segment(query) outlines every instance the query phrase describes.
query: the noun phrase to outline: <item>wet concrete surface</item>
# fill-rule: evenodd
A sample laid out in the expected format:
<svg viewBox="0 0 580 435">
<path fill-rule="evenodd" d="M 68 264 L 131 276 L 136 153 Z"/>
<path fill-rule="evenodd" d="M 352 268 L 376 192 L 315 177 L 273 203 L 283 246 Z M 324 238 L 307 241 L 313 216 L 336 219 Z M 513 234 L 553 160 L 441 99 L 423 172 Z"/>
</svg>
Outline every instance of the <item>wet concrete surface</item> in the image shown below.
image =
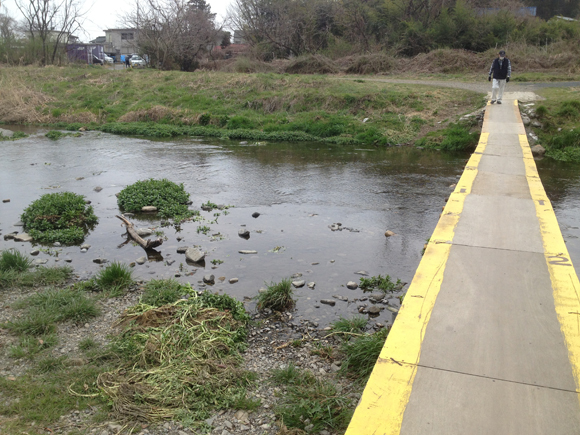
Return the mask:
<svg viewBox="0 0 580 435">
<path fill-rule="evenodd" d="M 99 223 L 84 241 L 92 246 L 85 254 L 77 247 L 44 247 L 38 258 L 49 259 L 47 265 L 62 264 L 65 257 L 72 258 L 71 265 L 80 278 L 88 278 L 102 267 L 92 262 L 96 258 L 129 263 L 146 254 L 141 248 L 125 241 L 125 230 L 115 215 L 119 213 L 115 194 L 136 181 L 151 178 L 165 178 L 184 185 L 196 210 L 206 201 L 233 206 L 225 211 L 200 212 L 205 221 L 184 223 L 179 232 L 172 226 L 161 228 L 159 219 L 148 215 L 131 219 L 137 227 L 147 227 L 162 231 L 167 240 L 145 264 L 134 268 L 135 277 L 145 279 L 174 277 L 199 289 L 204 274 L 214 274 L 217 279 L 212 291 L 225 292 L 247 302 L 247 308 L 254 309 L 250 300 L 264 285 L 300 273 L 304 281 L 317 283 L 313 290 L 305 286 L 296 290 L 296 315 L 325 325 L 341 317 L 356 315 L 359 305 L 371 303 L 354 300 L 369 295 L 345 288 L 348 281 L 359 281 L 358 271 L 365 270 L 370 276 L 382 274 L 410 282 L 419 263 L 424 242 L 431 235 L 451 186 L 462 173 L 465 155 L 451 156 L 432 151 L 403 148 L 343 147 L 314 143 L 257 145 L 195 139 L 162 141 L 114 136 L 96 132 L 51 141 L 38 131 L 29 138 L 0 144 L 0 199 L 10 199 L 9 203 L 0 203 L 0 233 L 4 235 L 21 229 L 14 226 L 24 209 L 34 200 L 47 193 L 69 191 L 84 195 L 94 207 Z M 560 186 L 558 165 L 547 164 L 544 171 L 540 162 L 540 172 L 555 180 L 546 186 L 555 199 L 556 214 L 564 216 L 563 233 L 570 241 L 568 248 L 577 266 L 580 262 L 580 247 L 577 243 L 579 219 L 573 211 L 580 201 L 579 182 L 570 170 L 569 177 L 576 189 Z M 207 252 L 205 268 L 187 264 L 184 255 L 176 252 L 178 246 L 195 246 Z M 0 250 L 13 248 L 29 253 L 34 245 L 3 240 L 0 236 Z M 394 315 L 383 304 L 381 314 L 371 322 L 392 323 Z M 349 299 L 348 303 L 335 298 L 336 306 L 320 304 L 321 299 L 333 299 L 334 294 Z M 250 230 L 249 240 L 238 237 L 240 227 Z M 329 224 L 342 223 L 343 231 L 331 231 Z M 197 232 L 199 226 L 211 227 L 207 235 Z M 240 250 L 256 250 L 256 255 L 239 254 Z M 396 307 L 400 303 L 394 296 L 388 303 Z M 397 234 L 388 238 L 383 235 L 387 229 Z M 238 278 L 240 282 L 229 284 L 229 278 Z M 224 261 L 214 267 L 212 260 Z"/>
</svg>

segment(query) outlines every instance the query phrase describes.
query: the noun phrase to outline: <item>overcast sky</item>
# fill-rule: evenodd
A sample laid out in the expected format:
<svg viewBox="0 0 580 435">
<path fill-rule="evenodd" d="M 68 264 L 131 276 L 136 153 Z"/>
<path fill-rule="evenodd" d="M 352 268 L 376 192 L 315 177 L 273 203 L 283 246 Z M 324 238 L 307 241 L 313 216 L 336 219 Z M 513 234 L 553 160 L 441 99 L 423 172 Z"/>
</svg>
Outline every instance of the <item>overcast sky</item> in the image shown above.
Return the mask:
<svg viewBox="0 0 580 435">
<path fill-rule="evenodd" d="M 84 21 L 84 33 L 76 35 L 80 37 L 83 42 L 87 42 L 99 36 L 105 36 L 104 29 L 119 27 L 122 23 L 122 16 L 132 9 L 134 2 L 123 0 L 80 0 L 80 4 L 84 4 L 84 8 L 89 10 Z M 216 17 L 219 22 L 223 20 L 231 0 L 206 0 L 211 6 L 212 12 L 217 13 Z M 3 13 L 5 8 L 10 16 L 18 21 L 23 18 L 15 4 L 15 0 L 0 0 Z M 24 2 L 27 0 L 20 0 Z"/>
</svg>

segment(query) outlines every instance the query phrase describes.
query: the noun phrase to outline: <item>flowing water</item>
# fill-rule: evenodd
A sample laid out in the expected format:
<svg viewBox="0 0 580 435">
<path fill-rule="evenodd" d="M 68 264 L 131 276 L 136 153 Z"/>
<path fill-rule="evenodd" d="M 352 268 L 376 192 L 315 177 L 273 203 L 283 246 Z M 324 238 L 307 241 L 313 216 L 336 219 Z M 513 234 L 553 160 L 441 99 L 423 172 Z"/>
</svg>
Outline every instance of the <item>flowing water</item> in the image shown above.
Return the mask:
<svg viewBox="0 0 580 435">
<path fill-rule="evenodd" d="M 441 209 L 462 171 L 466 156 L 450 156 L 437 152 L 403 147 L 399 148 L 347 147 L 315 143 L 243 144 L 232 142 L 187 139 L 159 141 L 116 136 L 94 132 L 52 141 L 38 131 L 27 139 L 0 143 L 0 199 L 11 199 L 8 203 L 0 203 L 0 228 L 3 235 L 22 229 L 14 226 L 26 206 L 45 193 L 70 191 L 83 195 L 92 202 L 100 222 L 84 241 L 92 246 L 87 253 L 81 253 L 78 246 L 53 248 L 37 257 L 49 259 L 48 265 L 63 264 L 62 258 L 70 256 L 76 274 L 85 278 L 97 273 L 100 267 L 92 261 L 97 258 L 130 263 L 146 254 L 141 247 L 125 242 L 125 230 L 115 215 L 119 214 L 115 194 L 134 181 L 152 178 L 167 178 L 184 186 L 197 210 L 206 201 L 233 206 L 225 211 L 201 212 L 205 222 L 187 222 L 177 231 L 173 226 L 162 228 L 158 219 L 144 216 L 132 218 L 136 227 L 149 227 L 163 232 L 166 239 L 145 264 L 134 268 L 135 277 L 145 279 L 173 277 L 201 289 L 203 275 L 214 274 L 217 280 L 211 290 L 228 293 L 246 302 L 248 309 L 254 309 L 253 301 L 249 301 L 265 283 L 275 282 L 299 273 L 306 282 L 316 282 L 315 288 L 302 287 L 296 290 L 297 304 L 295 315 L 325 325 L 341 317 L 356 315 L 363 291 L 346 289 L 347 281 L 359 281 L 358 271 L 365 270 L 371 275 L 386 275 L 410 282 L 419 263 L 423 246 L 436 225 Z M 545 160 L 539 163 L 540 172 L 559 219 L 576 267 L 580 264 L 580 217 L 577 212 L 580 200 L 578 166 L 566 166 Z M 207 252 L 205 267 L 187 264 L 184 255 L 176 252 L 177 247 L 197 245 Z M 32 250 L 31 244 L 0 239 L 0 250 L 14 247 L 24 252 Z M 389 325 L 393 320 L 393 313 L 385 309 L 374 321 Z M 240 227 L 250 230 L 249 240 L 238 237 Z M 335 299 L 336 306 L 321 304 L 321 299 Z M 341 223 L 343 231 L 331 231 L 329 225 Z M 256 255 L 241 255 L 238 250 L 257 250 Z M 197 232 L 199 226 L 211 227 L 207 235 Z M 395 231 L 396 235 L 386 239 L 385 230 Z M 398 307 L 399 301 L 392 297 L 390 304 Z M 239 278 L 239 283 L 229 284 L 228 279 Z M 348 302 L 337 299 L 333 295 L 348 298 Z M 212 260 L 224 261 L 214 267 Z"/>
</svg>

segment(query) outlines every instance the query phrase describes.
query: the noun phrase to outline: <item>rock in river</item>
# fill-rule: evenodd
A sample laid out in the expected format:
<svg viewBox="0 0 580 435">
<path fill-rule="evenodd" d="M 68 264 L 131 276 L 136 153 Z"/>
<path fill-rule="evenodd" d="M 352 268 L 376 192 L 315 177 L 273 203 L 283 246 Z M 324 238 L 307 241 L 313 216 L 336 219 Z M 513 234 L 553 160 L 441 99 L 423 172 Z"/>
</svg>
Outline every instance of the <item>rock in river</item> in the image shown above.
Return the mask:
<svg viewBox="0 0 580 435">
<path fill-rule="evenodd" d="M 305 281 L 303 280 L 295 280 L 297 281 L 293 281 L 292 284 L 295 288 L 300 288 L 304 286 L 305 285 Z"/>
<path fill-rule="evenodd" d="M 335 303 L 337 303 L 333 300 L 326 299 L 322 299 L 320 302 L 324 304 L 330 305 L 331 306 L 335 306 Z"/>
<path fill-rule="evenodd" d="M 381 308 L 377 306 L 370 306 L 372 307 L 368 308 L 368 313 L 371 314 L 379 314 L 381 310 Z"/>
<path fill-rule="evenodd" d="M 93 259 L 93 262 L 97 264 L 102 264 L 107 263 L 107 259 L 101 258 L 97 258 Z"/>
<path fill-rule="evenodd" d="M 243 229 L 239 229 L 238 233 L 239 237 L 246 238 L 246 239 L 250 237 L 250 231 L 242 228 Z"/>
<path fill-rule="evenodd" d="M 190 248 L 186 246 L 181 246 L 177 248 L 177 253 L 182 254 L 186 253 L 186 251 Z"/>
<path fill-rule="evenodd" d="M 157 211 L 157 207 L 153 206 L 145 206 L 140 210 L 143 212 L 155 212 Z"/>
<path fill-rule="evenodd" d="M 144 256 L 140 257 L 135 261 L 135 262 L 140 265 L 144 264 L 146 262 L 147 258 Z"/>
<path fill-rule="evenodd" d="M 214 283 L 215 285 L 215 276 L 213 275 L 204 275 L 203 280 L 204 283 L 213 285 Z"/>
<path fill-rule="evenodd" d="M 346 286 L 347 286 L 348 289 L 354 290 L 358 288 L 358 284 L 357 283 L 353 281 L 349 281 Z"/>
<path fill-rule="evenodd" d="M 390 237 L 395 235 L 396 234 L 392 231 L 388 230 L 385 233 L 385 237 Z"/>
<path fill-rule="evenodd" d="M 255 212 L 252 214 L 252 217 L 257 218 L 261 215 L 259 214 L 261 213 Z"/>
<path fill-rule="evenodd" d="M 205 252 L 198 250 L 200 249 L 192 248 L 188 248 L 185 253 L 186 258 L 191 261 L 195 263 L 198 263 L 205 259 Z"/>
<path fill-rule="evenodd" d="M 23 242 L 31 242 L 33 239 L 29 234 L 25 233 L 21 233 L 14 236 L 14 240 L 18 242 L 18 241 Z"/>
<path fill-rule="evenodd" d="M 141 237 L 147 237 L 153 234 L 153 230 L 146 228 L 140 228 L 136 229 L 137 234 Z"/>
<path fill-rule="evenodd" d="M 313 289 L 315 288 L 315 282 L 310 282 L 307 284 L 308 288 Z"/>
<path fill-rule="evenodd" d="M 238 252 L 241 254 L 257 254 L 258 252 L 254 250 L 239 250 Z"/>
</svg>

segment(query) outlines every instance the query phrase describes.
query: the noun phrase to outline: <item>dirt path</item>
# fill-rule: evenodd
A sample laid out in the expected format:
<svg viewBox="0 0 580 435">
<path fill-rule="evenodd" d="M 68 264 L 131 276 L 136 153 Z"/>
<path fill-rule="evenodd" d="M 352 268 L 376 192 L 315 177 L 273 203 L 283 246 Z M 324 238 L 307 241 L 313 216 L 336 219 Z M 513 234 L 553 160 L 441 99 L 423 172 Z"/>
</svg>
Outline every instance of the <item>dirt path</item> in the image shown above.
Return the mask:
<svg viewBox="0 0 580 435">
<path fill-rule="evenodd" d="M 580 86 L 580 81 L 574 81 L 572 82 L 557 82 L 541 83 L 523 82 L 525 83 L 515 82 L 509 83 L 506 87 L 505 99 L 517 99 L 524 102 L 544 99 L 535 93 L 540 89 L 555 87 L 575 87 Z M 491 84 L 485 80 L 478 82 L 444 81 L 430 80 L 412 80 L 381 78 L 369 78 L 365 77 L 364 80 L 369 81 L 390 83 L 399 84 L 413 84 L 440 87 L 447 87 L 467 90 L 475 92 L 484 93 L 490 95 L 491 91 Z M 343 79 L 352 79 L 352 77 L 344 77 Z"/>
</svg>

